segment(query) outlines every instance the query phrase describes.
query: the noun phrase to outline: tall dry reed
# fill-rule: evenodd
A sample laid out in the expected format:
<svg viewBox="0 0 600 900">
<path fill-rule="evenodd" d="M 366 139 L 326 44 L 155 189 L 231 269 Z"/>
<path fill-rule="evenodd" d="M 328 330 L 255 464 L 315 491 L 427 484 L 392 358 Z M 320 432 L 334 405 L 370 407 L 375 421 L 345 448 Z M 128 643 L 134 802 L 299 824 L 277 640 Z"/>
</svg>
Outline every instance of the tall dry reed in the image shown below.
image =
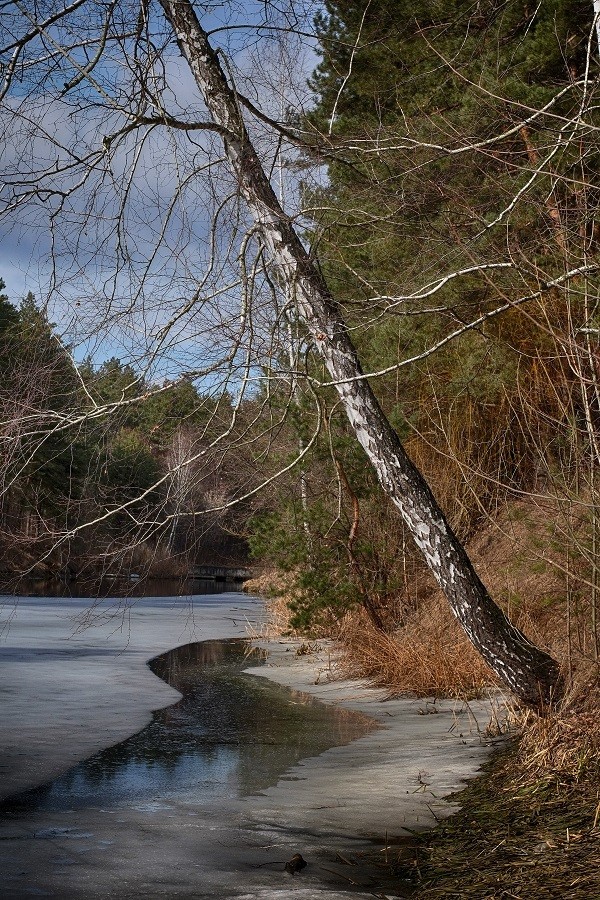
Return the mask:
<svg viewBox="0 0 600 900">
<path fill-rule="evenodd" d="M 456 622 L 445 600 L 435 597 L 423 608 L 409 617 L 403 627 L 389 634 L 376 630 L 363 613 L 355 613 L 347 617 L 340 630 L 341 657 L 338 664 L 340 673 L 345 676 L 366 678 L 374 684 L 388 690 L 391 697 L 407 692 L 425 696 L 472 698 L 481 694 L 486 687 L 494 684 L 494 675 L 471 645 Z"/>
</svg>

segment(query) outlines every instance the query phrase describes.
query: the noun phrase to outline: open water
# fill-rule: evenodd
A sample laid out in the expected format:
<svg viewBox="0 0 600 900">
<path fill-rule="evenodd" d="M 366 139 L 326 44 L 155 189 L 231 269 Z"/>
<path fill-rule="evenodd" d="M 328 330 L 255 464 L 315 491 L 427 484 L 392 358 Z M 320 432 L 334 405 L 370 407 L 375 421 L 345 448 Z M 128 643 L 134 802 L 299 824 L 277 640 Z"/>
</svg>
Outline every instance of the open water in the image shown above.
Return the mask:
<svg viewBox="0 0 600 900">
<path fill-rule="evenodd" d="M 320 703 L 309 696 L 242 672 L 244 668 L 263 664 L 265 652 L 251 648 L 247 640 L 209 640 L 183 646 L 158 656 L 149 663 L 153 672 L 184 695 L 178 703 L 155 712 L 148 726 L 132 737 L 85 760 L 51 782 L 0 803 L 0 815 L 9 816 L 36 809 L 50 812 L 173 802 L 198 803 L 249 796 L 276 784 L 284 772 L 302 759 L 318 755 L 331 747 L 346 744 L 374 729 L 375 722 L 363 714 Z"/>
</svg>

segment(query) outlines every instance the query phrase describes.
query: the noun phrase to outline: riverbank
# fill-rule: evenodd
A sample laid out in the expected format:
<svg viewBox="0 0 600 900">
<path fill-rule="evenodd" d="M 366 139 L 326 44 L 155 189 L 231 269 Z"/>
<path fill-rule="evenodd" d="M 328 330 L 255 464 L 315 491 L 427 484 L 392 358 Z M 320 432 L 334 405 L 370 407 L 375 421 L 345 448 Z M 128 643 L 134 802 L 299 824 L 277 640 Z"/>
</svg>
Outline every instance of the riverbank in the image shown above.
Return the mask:
<svg viewBox="0 0 600 900">
<path fill-rule="evenodd" d="M 342 900 L 351 892 L 358 900 L 372 896 L 383 875 L 379 866 L 368 867 L 365 854 L 375 848 L 387 853 L 413 831 L 425 830 L 453 809 L 442 799 L 475 773 L 490 751 L 483 737 L 490 707 L 403 699 L 386 702 L 382 694 L 357 681 L 333 682 L 326 646 L 307 654 L 290 643 L 270 642 L 268 665 L 251 674 L 300 689 L 290 702 L 303 704 L 306 694 L 375 719 L 379 727 L 349 745 L 334 747 L 314 758 L 302 760 L 261 793 L 235 800 L 224 781 L 223 796 L 206 804 L 201 797 L 150 797 L 148 802 L 118 807 L 102 801 L 101 786 L 94 808 L 24 813 L 2 821 L 0 868 L 4 897 L 18 900 L 36 894 L 62 898 L 223 897 L 267 900 L 296 894 L 304 900 Z M 151 674 L 144 661 L 164 647 L 243 632 L 251 616 L 260 619 L 260 602 L 238 595 L 216 598 L 147 599 L 122 612 L 117 624 L 113 611 L 100 604 L 89 613 L 67 601 L 19 602 L 2 645 L 2 690 L 10 715 L 2 718 L 2 763 L 5 773 L 16 765 L 18 786 L 30 786 L 93 751 L 137 730 L 148 719 L 149 709 L 171 703 L 178 695 Z M 310 864 L 301 876 L 286 878 L 282 863 L 299 851 Z M 404 896 L 405 887 L 395 879 L 393 896 Z M 347 867 L 360 858 L 362 867 Z"/>
<path fill-rule="evenodd" d="M 303 821 L 309 821 L 314 805 L 314 796 L 329 826 L 342 834 L 368 834 L 382 841 L 431 828 L 457 808 L 445 799 L 477 773 L 494 745 L 488 734 L 488 725 L 498 712 L 498 706 L 489 700 L 464 701 L 421 699 L 406 697 L 389 699 L 386 691 L 372 687 L 362 680 L 351 679 L 339 680 L 332 663 L 330 646 L 326 641 L 307 644 L 283 640 L 274 640 L 258 644 L 268 649 L 269 657 L 265 666 L 252 673 L 303 692 L 322 701 L 369 715 L 381 725 L 380 729 L 346 747 L 331 751 L 339 768 L 330 782 L 317 776 L 314 784 L 299 784 L 295 791 L 287 784 L 285 804 L 304 809 Z M 303 780 L 309 778 L 313 769 L 319 771 L 324 761 L 320 756 L 314 763 L 307 761 L 301 766 Z M 276 808 L 278 790 L 270 807 Z"/>
<path fill-rule="evenodd" d="M 453 798 L 462 808 L 434 830 L 414 841 L 396 857 L 389 855 L 390 872 L 414 885 L 413 900 L 500 900 L 505 897 L 526 900 L 589 900 L 600 896 L 600 845 L 598 775 L 590 773 L 577 781 L 549 778 L 522 784 L 514 779 L 519 767 L 518 744 L 516 738 L 504 751 L 496 755 L 484 767 L 484 772 Z"/>
<path fill-rule="evenodd" d="M 481 772 L 470 779 L 466 787 L 450 795 L 439 807 L 430 807 L 436 821 L 422 833 L 387 834 L 388 839 L 372 851 L 355 855 L 345 873 L 351 879 L 363 870 L 379 874 L 380 883 L 389 891 L 401 891 L 415 900 L 490 900 L 513 897 L 519 900 L 554 900 L 558 897 L 579 900 L 600 897 L 600 771 L 592 724 L 581 721 L 582 710 L 576 708 L 529 726 L 523 747 L 519 735 L 500 741 L 494 753 L 483 764 Z M 322 655 L 320 668 L 309 661 L 302 673 L 303 689 L 318 694 L 327 702 L 328 660 Z M 274 656 L 275 672 L 263 674 L 287 684 L 295 674 L 295 665 L 286 669 L 286 653 Z M 432 781 L 422 788 L 440 797 L 439 786 Z M 313 672 L 321 685 L 309 685 Z M 581 730 L 587 728 L 590 735 L 583 740 Z M 593 703 L 594 691 L 590 695 L 583 703 Z M 423 712 L 427 712 L 431 703 L 425 703 Z"/>
</svg>

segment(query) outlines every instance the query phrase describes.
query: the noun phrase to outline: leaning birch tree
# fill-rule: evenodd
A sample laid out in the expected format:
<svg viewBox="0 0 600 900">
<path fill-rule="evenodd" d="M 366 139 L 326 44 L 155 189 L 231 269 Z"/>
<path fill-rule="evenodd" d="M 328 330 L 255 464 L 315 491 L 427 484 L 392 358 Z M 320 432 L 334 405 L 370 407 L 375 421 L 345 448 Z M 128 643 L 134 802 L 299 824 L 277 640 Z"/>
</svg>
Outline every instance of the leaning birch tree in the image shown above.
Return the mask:
<svg viewBox="0 0 600 900">
<path fill-rule="evenodd" d="M 394 429 L 390 425 L 362 371 L 358 355 L 335 301 L 289 220 L 284 213 L 249 136 L 234 86 L 230 83 L 189 0 L 159 0 L 175 35 L 177 43 L 191 70 L 211 116 L 222 137 L 225 153 L 272 263 L 284 285 L 293 293 L 297 308 L 339 394 L 352 429 L 375 470 L 380 483 L 399 510 L 421 552 L 470 640 L 500 679 L 527 705 L 540 709 L 556 700 L 560 690 L 558 665 L 549 655 L 534 645 L 507 618 L 489 594 L 474 569 L 462 544 L 458 541 L 424 478 L 408 457 Z"/>
<path fill-rule="evenodd" d="M 294 308 L 328 374 L 328 386 L 336 390 L 351 427 L 385 491 L 398 510 L 469 639 L 505 685 L 530 707 L 542 711 L 561 697 L 561 677 L 557 663 L 513 625 L 490 596 L 421 473 L 411 461 L 377 399 L 362 365 L 341 309 L 272 186 L 269 155 L 263 153 L 264 139 L 256 128 L 273 129 L 277 140 L 294 141 L 294 133 L 269 119 L 237 86 L 234 63 L 210 38 L 221 30 L 218 22 L 204 23 L 190 0 L 159 0 L 157 5 L 112 1 L 102 5 L 76 0 L 63 7 L 53 3 L 14 3 L 14 18 L 4 36 L 2 96 L 6 115 L 18 118 L 22 131 L 11 134 L 9 155 L 18 174 L 5 190 L 4 215 L 23 216 L 23 210 L 50 208 L 53 259 L 52 286 L 60 283 L 62 260 L 59 249 L 71 240 L 79 265 L 66 271 L 70 285 L 85 276 L 91 284 L 108 278 L 96 258 L 113 234 L 117 274 L 112 276 L 104 324 L 110 326 L 111 315 L 131 315 L 136 327 L 150 336 L 149 351 L 154 362 L 159 359 L 171 334 L 179 341 L 181 320 L 210 308 L 209 322 L 214 345 L 204 368 L 184 376 L 214 378 L 228 366 L 225 386 L 251 380 L 264 352 L 273 354 L 273 333 L 286 331 L 290 307 Z M 142 322 L 136 303 L 161 280 L 175 283 L 179 304 L 166 323 L 159 299 L 152 308 L 153 322 Z M 128 214 L 131 195 L 144 193 L 135 179 L 144 158 L 158 212 L 153 220 Z M 174 39 L 205 107 L 198 118 L 198 97 L 177 98 L 179 70 L 167 56 Z M 239 256 L 241 275 L 236 280 L 219 255 L 233 253 L 223 220 L 228 216 L 245 232 Z M 204 277 L 186 294 L 184 286 L 193 280 L 190 247 L 204 229 L 210 249 Z M 164 158 L 172 152 L 178 180 L 172 203 L 162 197 L 168 182 L 161 175 Z M 77 200 L 87 189 L 94 198 L 100 223 L 93 247 L 85 229 L 90 202 Z M 251 314 L 249 297 L 262 277 L 264 297 L 285 296 L 284 309 L 264 301 Z M 205 229 L 206 205 L 201 186 L 213 192 L 213 224 Z M 585 263 L 556 277 L 557 286 L 592 268 Z M 54 99 L 45 112 L 33 108 L 37 98 L 52 87 Z M 73 96 L 73 111 L 57 125 L 49 120 Z M 191 162 L 186 170 L 179 167 L 181 145 L 188 141 Z M 185 208 L 177 235 L 169 230 L 178 204 Z M 247 267 L 246 250 L 251 242 L 258 243 L 253 266 Z M 135 274 L 128 297 L 123 287 L 127 267 Z M 160 132 L 169 134 L 169 146 L 151 143 Z M 484 316 L 499 315 L 516 304 L 510 301 Z M 40 152 L 44 139 L 54 147 L 52 158 Z M 238 290 L 242 303 L 234 313 L 231 298 Z M 456 333 L 480 326 L 477 317 Z M 65 222 L 62 246 L 55 230 Z M 155 249 L 145 250 L 143 245 L 151 236 Z M 94 418 L 111 411 L 93 408 Z M 224 177 L 221 195 L 213 186 Z M 54 425 L 68 430 L 70 421 Z M 489 270 L 509 263 L 490 263 Z M 120 191 L 120 201 L 107 200 Z M 204 15 L 215 13 L 209 3 Z M 190 339 L 180 339 L 187 351 Z M 240 403 L 233 403 L 234 420 Z"/>
</svg>

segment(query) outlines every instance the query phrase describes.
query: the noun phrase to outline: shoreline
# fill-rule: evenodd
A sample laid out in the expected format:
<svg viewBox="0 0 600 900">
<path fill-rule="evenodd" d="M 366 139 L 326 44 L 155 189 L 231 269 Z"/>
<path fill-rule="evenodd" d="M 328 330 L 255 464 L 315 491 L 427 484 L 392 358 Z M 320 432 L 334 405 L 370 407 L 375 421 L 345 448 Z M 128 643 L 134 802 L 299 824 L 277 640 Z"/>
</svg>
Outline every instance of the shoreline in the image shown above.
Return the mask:
<svg viewBox="0 0 600 900">
<path fill-rule="evenodd" d="M 205 640 L 247 636 L 247 625 L 260 623 L 264 606 L 258 598 L 235 592 L 224 594 L 188 597 L 108 598 L 101 600 L 83 598 L 0 597 L 0 799 L 28 790 L 58 776 L 82 760 L 135 734 L 151 720 L 153 711 L 176 703 L 180 694 L 152 673 L 147 664 L 152 657 L 186 643 Z"/>
<path fill-rule="evenodd" d="M 307 790 L 319 795 L 319 806 L 330 807 L 324 820 L 340 834 L 366 835 L 383 839 L 386 835 L 406 836 L 416 831 L 428 831 L 460 807 L 446 800 L 476 776 L 494 748 L 505 739 L 490 740 L 485 732 L 496 705 L 488 700 L 463 701 L 410 698 L 387 699 L 385 691 L 370 686 L 363 681 L 332 678 L 330 653 L 326 642 L 314 642 L 321 648 L 309 654 L 296 655 L 298 642 L 281 640 L 254 642 L 271 654 L 264 667 L 246 672 L 309 695 L 322 702 L 362 713 L 376 720 L 380 727 L 349 745 L 332 749 L 314 760 L 306 760 L 292 771 L 289 784 L 271 789 L 272 799 L 267 808 L 272 815 L 278 799 L 284 808 L 305 803 L 306 814 L 294 818 L 308 823 L 310 805 L 301 799 Z M 339 767 L 338 777 L 330 782 L 321 770 L 330 765 Z M 294 781 L 294 777 L 303 778 L 305 782 Z"/>
<path fill-rule="evenodd" d="M 309 656 L 299 655 L 291 642 L 252 640 L 271 654 L 266 665 L 249 673 L 300 691 L 292 701 L 301 703 L 303 694 L 376 718 L 380 727 L 347 745 L 334 747 L 289 769 L 276 784 L 258 794 L 212 804 L 160 801 L 140 806 L 47 813 L 4 824 L 0 851 L 4 896 L 18 898 L 42 891 L 65 900 L 82 896 L 97 898 L 111 897 L 118 883 L 120 898 L 171 896 L 270 900 L 296 893 L 306 900 L 340 900 L 347 897 L 348 868 L 339 858 L 361 860 L 375 847 L 385 847 L 415 831 L 426 831 L 456 808 L 443 799 L 475 774 L 491 750 L 481 739 L 491 708 L 487 702 L 464 704 L 407 699 L 385 700 L 383 693 L 356 681 L 332 681 L 327 645 Z M 12 718 L 3 718 L 0 734 L 3 768 L 20 758 L 19 789 L 39 784 L 83 758 L 136 732 L 150 719 L 151 710 L 174 703 L 179 695 L 152 674 L 145 663 L 158 653 L 191 641 L 247 636 L 247 621 L 260 619 L 262 604 L 256 599 L 237 594 L 193 601 L 149 598 L 127 610 L 128 626 L 116 629 L 103 604 L 96 604 L 88 629 L 75 630 L 71 601 L 25 602 L 3 643 L 5 686 L 21 693 L 12 699 Z M 381 873 L 365 864 L 352 868 L 352 896 L 367 899 Z M 282 866 L 271 867 L 272 859 L 288 859 L 299 851 L 310 864 L 302 875 L 282 883 Z M 111 849 L 111 867 L 104 864 L 108 845 Z M 37 741 L 29 744 L 31 729 L 37 729 Z M 20 710 L 26 721 L 14 729 Z"/>
<path fill-rule="evenodd" d="M 592 770 L 579 779 L 542 778 L 524 783 L 514 778 L 519 769 L 519 746 L 516 738 L 486 762 L 481 775 L 469 782 L 456 798 L 461 804 L 460 810 L 427 834 L 412 848 L 414 889 L 410 895 L 416 900 L 445 900 L 450 897 L 471 900 L 512 896 L 527 898 L 567 898 L 571 900 L 587 900 L 600 896 L 600 867 L 598 863 L 599 815 L 597 772 Z M 419 880 L 414 879 L 414 861 L 418 862 Z"/>
</svg>

